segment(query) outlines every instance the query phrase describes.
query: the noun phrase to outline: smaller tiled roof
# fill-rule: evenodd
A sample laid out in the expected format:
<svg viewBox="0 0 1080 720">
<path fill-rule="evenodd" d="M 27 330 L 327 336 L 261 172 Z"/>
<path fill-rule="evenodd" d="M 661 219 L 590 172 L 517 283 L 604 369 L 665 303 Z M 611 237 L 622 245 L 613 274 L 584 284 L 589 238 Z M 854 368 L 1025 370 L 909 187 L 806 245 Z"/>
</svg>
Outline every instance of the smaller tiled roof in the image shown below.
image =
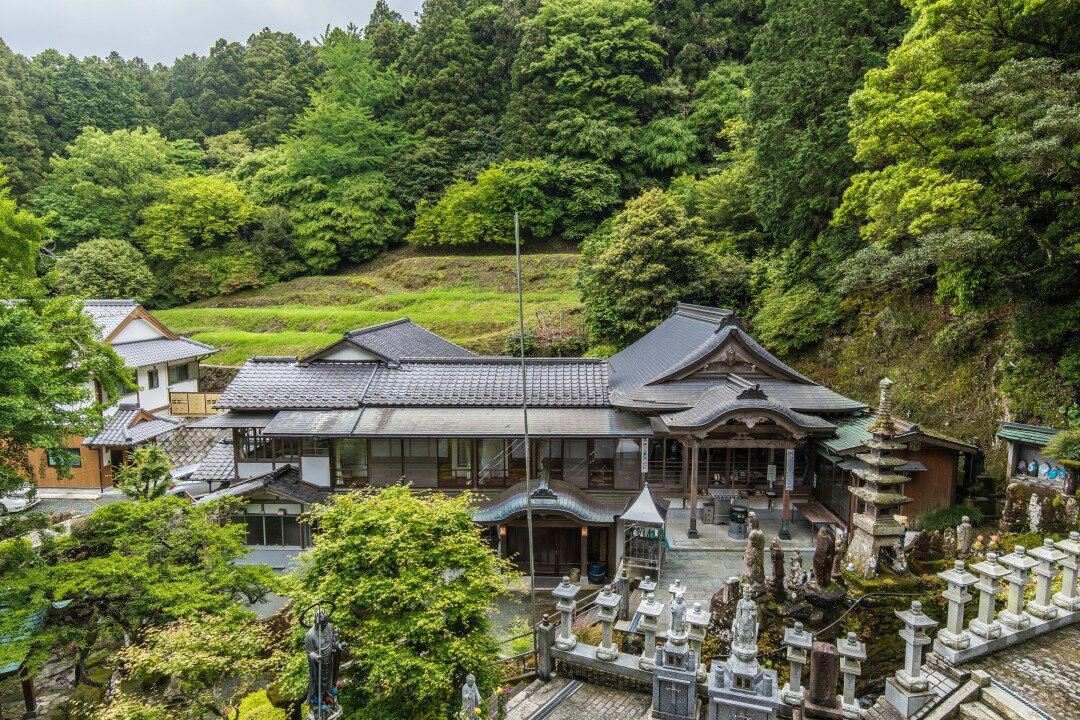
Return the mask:
<svg viewBox="0 0 1080 720">
<path fill-rule="evenodd" d="M 91 318 L 96 326 L 101 330 L 102 338 L 108 337 L 139 305 L 135 299 L 88 299 L 83 302 L 85 311 Z"/>
<path fill-rule="evenodd" d="M 399 361 L 403 358 L 431 357 L 436 358 L 475 357 L 474 353 L 412 322 L 406 317 L 376 325 L 351 331 L 345 333 L 345 338 L 355 345 L 385 359 Z"/>
<path fill-rule="evenodd" d="M 84 439 L 83 444 L 89 447 L 129 447 L 150 441 L 167 432 L 177 429 L 182 425 L 180 421 L 147 413 L 137 405 L 129 404 L 120 404 L 116 411 L 105 423 L 101 431 L 95 435 Z M 150 419 L 139 419 L 147 415 Z"/>
<path fill-rule="evenodd" d="M 874 421 L 874 414 L 858 414 L 836 420 L 836 429 L 834 437 L 822 439 L 821 441 L 828 451 L 835 454 L 843 454 L 865 446 L 872 436 L 868 428 Z M 935 431 L 925 430 L 913 423 L 894 417 L 893 420 L 898 429 L 897 440 L 902 442 L 919 437 L 928 440 L 932 443 L 954 448 L 964 452 L 980 452 L 978 447 Z"/>
<path fill-rule="evenodd" d="M 195 471 L 189 479 L 199 482 L 214 482 L 231 480 L 235 478 L 233 443 L 231 437 L 226 437 L 211 447 L 207 454 L 199 462 Z"/>
<path fill-rule="evenodd" d="M 199 357 L 217 352 L 216 348 L 206 344 L 185 338 L 170 339 L 166 338 L 153 339 L 129 342 L 112 345 L 113 350 L 122 358 L 126 367 L 142 367 L 159 363 L 170 362 Z"/>
<path fill-rule="evenodd" d="M 269 424 L 277 416 L 277 411 L 261 412 L 252 412 L 229 410 L 192 422 L 189 426 L 195 428 L 204 429 L 261 428 Z"/>
<path fill-rule="evenodd" d="M 1060 432 L 1060 430 L 1041 426 L 1009 422 L 1000 422 L 997 437 L 1006 440 L 1042 447 L 1046 445 L 1050 439 Z"/>
<path fill-rule="evenodd" d="M 625 507 L 625 500 L 609 500 L 590 495 L 570 484 L 560 481 L 549 481 L 548 486 L 542 489 L 538 487 L 533 491 L 532 506 L 534 512 L 560 512 L 587 523 L 612 523 Z M 478 506 L 473 511 L 474 522 L 489 524 L 504 521 L 526 511 L 525 481 L 521 481 Z"/>
<path fill-rule="evenodd" d="M 40 630 L 44 622 L 47 606 L 30 611 L 0 607 L 0 626 L 15 626 L 9 634 L 0 634 L 0 679 L 10 676 L 20 670 L 30 649 L 30 641 Z"/>
<path fill-rule="evenodd" d="M 806 430 L 827 432 L 836 428 L 833 424 L 819 417 L 795 412 L 786 406 L 770 399 L 760 392 L 755 393 L 760 397 L 746 396 L 746 393 L 737 393 L 734 388 L 724 385 L 718 385 L 703 396 L 693 408 L 683 411 L 661 415 L 661 420 L 671 429 L 703 428 L 709 426 L 726 415 L 738 412 L 759 412 L 772 413 L 781 416 L 798 427 Z"/>
<path fill-rule="evenodd" d="M 301 365 L 295 357 L 255 356 L 245 364 L 225 389 L 216 404 L 217 408 L 244 409 L 286 409 L 353 408 L 358 406 L 363 393 L 378 363 L 326 362 Z"/>
<path fill-rule="evenodd" d="M 324 503 L 329 496 L 327 493 L 300 481 L 299 470 L 290 463 L 261 474 L 235 483 L 225 488 L 207 494 L 195 501 L 198 506 L 225 497 L 243 497 L 262 492 L 267 492 L 282 498 L 310 505 Z"/>
</svg>

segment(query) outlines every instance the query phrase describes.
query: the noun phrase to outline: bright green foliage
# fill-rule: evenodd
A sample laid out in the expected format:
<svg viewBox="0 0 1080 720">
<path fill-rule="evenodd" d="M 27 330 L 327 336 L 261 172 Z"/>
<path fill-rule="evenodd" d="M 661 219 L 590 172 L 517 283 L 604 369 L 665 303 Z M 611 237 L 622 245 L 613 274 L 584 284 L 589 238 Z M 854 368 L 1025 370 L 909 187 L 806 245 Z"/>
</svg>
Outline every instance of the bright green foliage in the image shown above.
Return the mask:
<svg viewBox="0 0 1080 720">
<path fill-rule="evenodd" d="M 471 519 L 469 495 L 418 494 L 404 486 L 338 495 L 330 506 L 315 506 L 313 521 L 319 528 L 314 547 L 305 554 L 293 599 L 298 609 L 317 599 L 337 604 L 331 620 L 339 629 L 343 640 L 349 642 L 354 664 L 344 672 L 348 690 L 342 695 L 347 717 L 367 720 L 443 720 L 460 706 L 459 688 L 468 673 L 475 673 L 482 695 L 491 691 L 499 678 L 494 663 L 498 648 L 490 636 L 489 605 L 505 587 L 507 566 L 496 555 Z M 302 661 L 294 663 L 293 688 L 298 695 L 305 680 Z"/>
<path fill-rule="evenodd" d="M 117 470 L 114 486 L 126 496 L 137 501 L 152 500 L 163 496 L 171 483 L 170 471 L 172 467 L 168 457 L 160 447 L 152 444 L 134 449 L 127 463 Z"/>
<path fill-rule="evenodd" d="M 585 236 L 618 201 L 618 178 L 600 164 L 581 161 L 566 161 L 556 164 L 543 160 L 526 160 L 495 165 L 482 172 L 473 183 L 459 181 L 450 186 L 441 200 L 434 207 L 423 202 L 418 206 L 416 224 L 407 240 L 424 245 L 438 244 L 513 243 L 513 212 L 519 210 L 521 227 L 527 235 L 536 238 L 555 236 L 577 239 Z"/>
<path fill-rule="evenodd" d="M 713 304 L 720 300 L 715 259 L 706 249 L 685 212 L 670 194 L 652 189 L 629 201 L 612 223 L 604 225 L 585 241 L 577 283 L 589 313 L 589 327 L 594 336 L 624 346 L 649 330 L 669 314 L 677 302 Z"/>
<path fill-rule="evenodd" d="M 503 123 L 509 140 L 508 154 L 542 155 L 549 153 L 604 162 L 625 177 L 636 178 L 644 174 L 640 146 L 645 125 L 653 118 L 647 88 L 658 79 L 662 65 L 662 48 L 655 42 L 649 20 L 651 6 L 644 0 L 544 0 L 535 16 L 523 23 L 523 46 L 514 63 L 514 93 Z M 679 129 L 656 130 L 654 154 L 658 159 L 671 151 L 669 143 L 678 146 Z M 670 158 L 658 161 L 658 166 L 670 165 Z"/>
<path fill-rule="evenodd" d="M 800 243 L 805 247 L 829 221 L 854 170 L 853 149 L 847 139 L 849 120 L 848 99 L 867 69 L 884 64 L 886 52 L 900 40 L 907 16 L 898 0 L 870 4 L 857 0 L 771 0 L 766 3 L 764 28 L 754 41 L 747 73 L 750 85 L 746 116 L 754 140 L 759 174 L 750 189 L 755 214 L 765 231 L 784 245 Z"/>
<path fill-rule="evenodd" d="M 753 39 L 759 30 L 765 5 L 764 0 L 653 0 L 657 40 L 664 49 L 667 59 L 665 65 L 677 72 L 682 81 L 689 86 L 701 81 L 720 60 L 744 61 Z"/>
<path fill-rule="evenodd" d="M 1075 463 L 1080 462 L 1080 428 L 1061 431 L 1053 437 L 1043 449 L 1043 454 L 1059 461 L 1069 461 Z"/>
<path fill-rule="evenodd" d="M 98 237 L 130 238 L 136 228 L 140 212 L 162 195 L 165 182 L 180 171 L 168 158 L 168 142 L 154 129 L 119 130 L 109 133 L 89 127 L 68 147 L 64 156 L 54 157 L 50 162 L 50 169 L 35 195 L 35 206 L 43 212 L 56 214 L 54 226 L 62 247 L 73 247 L 76 243 Z"/>
<path fill-rule="evenodd" d="M 240 163 L 245 156 L 251 152 L 251 147 L 245 135 L 239 131 L 230 131 L 223 134 L 205 138 L 203 142 L 205 149 L 205 163 L 211 170 L 218 171 L 232 170 Z"/>
<path fill-rule="evenodd" d="M 146 303 L 154 296 L 156 281 L 143 254 L 127 241 L 110 239 L 95 239 L 81 243 L 72 250 L 60 256 L 56 264 L 54 289 L 60 293 L 82 298 L 108 298 L 131 297 Z"/>
<path fill-rule="evenodd" d="M 3 297 L 15 292 L 20 283 L 33 278 L 38 255 L 47 235 L 47 225 L 45 221 L 19 206 L 11 196 L 3 171 L 4 166 L 0 165 L 0 289 Z"/>
<path fill-rule="evenodd" d="M 181 259 L 193 249 L 210 247 L 233 239 L 257 218 L 256 207 L 247 194 L 233 182 L 214 176 L 194 176 L 170 181 L 163 188 L 161 201 L 146 208 L 142 214 L 143 223 L 134 233 L 149 255 L 164 260 Z"/>
<path fill-rule="evenodd" d="M 150 703 L 169 704 L 172 717 L 204 718 L 209 713 L 226 720 L 285 720 L 285 713 L 271 704 L 265 689 L 253 693 L 256 688 L 275 681 L 285 667 L 284 638 L 276 637 L 269 624 L 254 621 L 248 612 L 233 608 L 220 615 L 198 615 L 184 618 L 164 626 L 151 628 L 135 644 L 123 649 L 119 654 L 127 678 L 143 687 L 153 684 L 160 690 L 151 694 Z"/>
</svg>

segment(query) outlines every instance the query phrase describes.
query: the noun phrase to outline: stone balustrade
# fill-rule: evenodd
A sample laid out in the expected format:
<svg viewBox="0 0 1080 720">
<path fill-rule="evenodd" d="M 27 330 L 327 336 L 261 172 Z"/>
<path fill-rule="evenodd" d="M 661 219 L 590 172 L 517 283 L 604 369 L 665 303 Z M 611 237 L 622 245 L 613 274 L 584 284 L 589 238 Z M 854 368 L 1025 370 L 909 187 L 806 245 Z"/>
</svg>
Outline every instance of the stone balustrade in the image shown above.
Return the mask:
<svg viewBox="0 0 1080 720">
<path fill-rule="evenodd" d="M 1080 574 L 1080 533 L 1071 532 L 1068 539 L 1056 542 L 1046 538 L 1043 546 L 1030 550 L 1018 545 L 1010 554 L 999 556 L 991 553 L 983 560 L 970 566 L 971 573 L 963 562 L 958 560 L 952 569 L 938 574 L 948 587 L 942 595 L 949 603 L 946 625 L 937 635 L 933 645 L 934 651 L 949 663 L 958 664 L 1080 621 L 1080 590 L 1077 585 Z M 966 605 L 973 596 L 966 590 L 972 587 L 979 593 L 978 615 L 964 628 Z M 1004 582 L 1006 592 L 1006 606 L 998 610 L 995 602 Z M 1062 585 L 1058 593 L 1053 592 L 1054 581 L 1060 576 Z M 1024 599 L 1028 588 L 1034 584 L 1034 599 Z"/>
</svg>

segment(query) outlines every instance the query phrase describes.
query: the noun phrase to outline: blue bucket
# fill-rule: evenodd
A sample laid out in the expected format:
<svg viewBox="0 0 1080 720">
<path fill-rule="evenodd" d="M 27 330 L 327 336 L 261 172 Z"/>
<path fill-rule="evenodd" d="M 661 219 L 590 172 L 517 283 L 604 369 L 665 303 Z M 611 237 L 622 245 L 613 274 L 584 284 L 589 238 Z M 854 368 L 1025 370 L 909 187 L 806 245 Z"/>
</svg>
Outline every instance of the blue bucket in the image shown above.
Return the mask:
<svg viewBox="0 0 1080 720">
<path fill-rule="evenodd" d="M 602 561 L 590 561 L 587 565 L 587 573 L 590 584 L 597 585 L 602 584 L 606 576 L 607 566 L 606 562 Z"/>
</svg>

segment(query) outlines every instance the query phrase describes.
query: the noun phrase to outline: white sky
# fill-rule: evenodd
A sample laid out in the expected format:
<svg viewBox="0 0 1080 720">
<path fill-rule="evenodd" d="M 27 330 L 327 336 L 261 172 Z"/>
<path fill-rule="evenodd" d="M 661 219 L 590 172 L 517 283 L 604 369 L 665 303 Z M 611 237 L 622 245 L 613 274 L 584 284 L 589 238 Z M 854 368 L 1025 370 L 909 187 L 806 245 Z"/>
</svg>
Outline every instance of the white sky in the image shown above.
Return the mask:
<svg viewBox="0 0 1080 720">
<path fill-rule="evenodd" d="M 139 56 L 151 64 L 158 62 L 171 63 L 174 58 L 193 52 L 205 54 L 218 38 L 241 42 L 264 27 L 296 34 L 299 38 L 310 40 L 321 34 L 328 24 L 344 26 L 351 22 L 361 27 L 366 24 L 375 0 L 0 0 L 0 37 L 16 52 L 29 56 L 51 47 L 65 54 L 105 56 L 114 49 L 127 58 Z M 414 12 L 420 11 L 422 0 L 389 0 L 389 5 L 408 20 L 415 21 Z"/>
</svg>

